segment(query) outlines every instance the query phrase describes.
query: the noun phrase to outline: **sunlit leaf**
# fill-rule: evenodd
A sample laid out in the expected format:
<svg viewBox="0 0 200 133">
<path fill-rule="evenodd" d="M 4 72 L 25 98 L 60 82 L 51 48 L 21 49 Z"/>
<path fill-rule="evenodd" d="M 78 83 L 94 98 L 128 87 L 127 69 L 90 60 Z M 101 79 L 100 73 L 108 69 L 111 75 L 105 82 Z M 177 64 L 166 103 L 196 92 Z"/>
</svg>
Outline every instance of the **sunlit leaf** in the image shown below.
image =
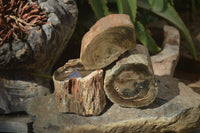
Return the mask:
<svg viewBox="0 0 200 133">
<path fill-rule="evenodd" d="M 119 13 L 121 13 L 128 14 L 131 18 L 132 22 L 135 22 L 137 10 L 137 0 L 117 0 L 117 4 Z"/>
<path fill-rule="evenodd" d="M 109 15 L 108 6 L 107 8 L 106 1 L 104 0 L 89 0 L 89 4 L 90 4 L 97 18 L 98 19 L 99 19 L 105 16 Z"/>
<path fill-rule="evenodd" d="M 135 28 L 136 34 L 137 39 L 144 45 L 147 47 L 150 53 L 151 54 L 155 54 L 159 52 L 160 50 L 160 49 L 156 44 L 154 40 L 150 35 L 142 24 L 142 22 L 141 24 L 138 20 L 135 24 Z"/>
</svg>

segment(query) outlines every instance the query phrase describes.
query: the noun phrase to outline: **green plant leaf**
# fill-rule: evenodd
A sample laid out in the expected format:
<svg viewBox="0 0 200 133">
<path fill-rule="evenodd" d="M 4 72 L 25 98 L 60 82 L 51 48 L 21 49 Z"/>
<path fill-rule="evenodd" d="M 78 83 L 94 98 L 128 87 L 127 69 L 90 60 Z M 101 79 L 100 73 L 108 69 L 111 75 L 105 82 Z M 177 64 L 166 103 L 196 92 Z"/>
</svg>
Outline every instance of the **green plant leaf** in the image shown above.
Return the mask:
<svg viewBox="0 0 200 133">
<path fill-rule="evenodd" d="M 137 3 L 138 7 L 143 8 L 149 10 L 151 9 L 152 12 L 161 17 L 165 19 L 174 25 L 179 29 L 186 39 L 189 44 L 191 50 L 194 58 L 195 60 L 197 59 L 196 50 L 193 43 L 192 39 L 189 32 L 184 23 L 179 16 L 175 9 L 165 0 L 156 0 L 156 1 L 153 5 L 153 7 L 151 7 L 153 0 L 138 0 Z"/>
<path fill-rule="evenodd" d="M 141 22 L 137 21 L 135 24 L 135 30 L 137 39 L 144 45 L 147 47 L 150 53 L 151 54 L 155 54 L 159 52 L 160 50 L 160 49 L 156 44 L 154 40 L 150 35 L 142 24 Z"/>
<path fill-rule="evenodd" d="M 105 0 L 110 3 L 115 3 L 117 1 L 115 0 Z"/>
<path fill-rule="evenodd" d="M 104 0 L 88 0 L 90 5 L 91 5 L 92 8 L 97 18 L 98 19 L 99 19 L 105 16 L 109 15 L 108 6 L 107 8 L 106 1 Z"/>
<path fill-rule="evenodd" d="M 121 0 L 116 0 L 117 2 L 118 12 L 119 14 L 123 14 L 123 9 Z"/>
<path fill-rule="evenodd" d="M 40 73 L 26 72 L 28 74 L 34 76 L 43 78 L 52 80 L 52 76 L 50 75 L 48 75 Z"/>
<path fill-rule="evenodd" d="M 137 0 L 117 0 L 117 4 L 119 13 L 121 13 L 128 14 L 131 18 L 132 22 L 135 22 L 137 10 Z"/>
<path fill-rule="evenodd" d="M 197 4 L 200 4 L 200 0 L 195 0 L 199 3 Z"/>
</svg>

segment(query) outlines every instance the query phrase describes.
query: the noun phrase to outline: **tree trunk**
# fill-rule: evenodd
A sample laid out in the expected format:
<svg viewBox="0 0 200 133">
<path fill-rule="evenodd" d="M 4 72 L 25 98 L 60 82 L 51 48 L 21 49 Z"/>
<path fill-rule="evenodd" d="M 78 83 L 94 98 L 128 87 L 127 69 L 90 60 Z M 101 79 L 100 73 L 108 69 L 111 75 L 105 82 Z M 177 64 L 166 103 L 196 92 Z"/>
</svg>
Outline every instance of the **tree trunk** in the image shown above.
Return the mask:
<svg viewBox="0 0 200 133">
<path fill-rule="evenodd" d="M 146 106 L 153 102 L 157 95 L 158 90 L 157 89 L 157 84 L 156 84 L 149 55 L 147 50 L 144 46 L 140 45 L 137 45 L 136 48 L 131 50 L 127 52 L 122 56 L 121 57 L 112 68 L 107 70 L 105 75 L 104 86 L 105 93 L 112 102 L 125 107 L 139 107 Z"/>
<path fill-rule="evenodd" d="M 120 14 L 113 14 L 99 20 L 96 24 L 92 26 L 89 32 L 87 32 L 83 38 L 82 43 L 80 58 L 82 63 L 84 66 L 86 70 L 91 70 L 103 68 L 107 66 L 113 62 L 114 61 L 118 59 L 118 57 L 126 51 L 134 47 L 136 42 L 135 31 L 134 27 L 128 15 Z"/>
<path fill-rule="evenodd" d="M 103 88 L 103 70 L 88 71 L 84 69 L 83 65 L 81 64 L 79 59 L 75 60 L 71 60 L 62 67 L 60 68 L 54 73 L 53 78 L 54 82 L 56 99 L 58 106 L 59 111 L 61 112 L 65 112 L 74 113 L 82 115 L 99 115 L 103 111 L 106 104 L 106 100 L 105 95 Z"/>
</svg>

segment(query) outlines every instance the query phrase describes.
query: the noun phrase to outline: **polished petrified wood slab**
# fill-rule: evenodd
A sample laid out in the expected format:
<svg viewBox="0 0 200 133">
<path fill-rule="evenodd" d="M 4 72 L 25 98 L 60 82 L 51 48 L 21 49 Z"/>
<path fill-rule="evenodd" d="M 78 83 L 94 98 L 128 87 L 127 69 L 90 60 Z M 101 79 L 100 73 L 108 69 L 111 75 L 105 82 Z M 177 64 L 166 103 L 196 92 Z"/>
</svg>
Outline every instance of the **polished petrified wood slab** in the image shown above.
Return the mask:
<svg viewBox="0 0 200 133">
<path fill-rule="evenodd" d="M 91 71 L 85 70 L 79 59 L 74 59 L 76 60 L 69 60 L 64 66 L 60 68 L 54 73 L 53 77 L 55 89 L 55 93 L 56 99 L 58 106 L 59 111 L 61 112 L 74 113 L 82 115 L 99 115 L 103 111 L 106 104 L 106 99 L 105 94 L 103 88 L 103 70 L 99 69 L 100 70 Z"/>
<path fill-rule="evenodd" d="M 91 28 L 84 36 L 82 42 L 80 58 L 86 70 L 87 69 L 92 69 L 90 70 L 96 69 L 103 68 L 110 64 L 114 61 L 118 59 L 119 56 L 129 49 L 133 48 L 134 47 L 136 42 L 135 31 L 134 27 L 131 21 L 129 16 L 124 14 L 112 14 L 101 19 L 94 25 Z"/>
<path fill-rule="evenodd" d="M 153 102 L 157 95 L 158 91 L 158 89 L 155 80 L 153 71 L 148 52 L 145 46 L 140 45 L 136 45 L 136 48 L 131 50 L 127 52 L 118 60 L 114 66 L 106 71 L 104 83 L 104 88 L 107 96 L 112 102 L 121 105 L 119 106 L 130 107 L 139 107 L 146 106 Z"/>
</svg>

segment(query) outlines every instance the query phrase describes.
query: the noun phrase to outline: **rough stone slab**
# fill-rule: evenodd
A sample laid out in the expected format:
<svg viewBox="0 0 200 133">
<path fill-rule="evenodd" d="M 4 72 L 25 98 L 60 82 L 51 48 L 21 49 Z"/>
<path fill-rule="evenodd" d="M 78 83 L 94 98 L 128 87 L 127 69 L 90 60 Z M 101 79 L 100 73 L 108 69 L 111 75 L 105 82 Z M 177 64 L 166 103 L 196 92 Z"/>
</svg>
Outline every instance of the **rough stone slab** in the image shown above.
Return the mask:
<svg viewBox="0 0 200 133">
<path fill-rule="evenodd" d="M 0 114 L 8 114 L 8 113 L 24 111 L 25 105 L 28 99 L 30 100 L 31 99 L 35 97 L 46 95 L 50 94 L 50 80 L 48 79 L 44 79 L 40 77 L 36 77 L 25 72 L 23 70 L 17 71 L 10 70 L 9 72 L 0 70 Z"/>
<path fill-rule="evenodd" d="M 73 114 L 62 114 L 58 113 L 57 108 L 55 102 L 55 98 L 52 94 L 51 96 L 37 98 L 33 101 L 28 104 L 27 112 L 36 118 L 37 118 L 33 126 L 35 132 L 73 132 L 80 133 L 78 132 L 87 133 L 101 132 L 118 133 L 128 132 L 141 133 L 155 133 L 174 132 L 183 133 L 200 126 L 200 94 L 195 92 L 184 84 L 175 79 L 168 76 L 161 77 L 157 77 L 158 81 L 159 90 L 158 95 L 156 99 L 152 104 L 147 107 L 143 108 L 123 108 L 115 104 L 111 104 L 103 114 L 99 116 L 85 117 Z"/>
<path fill-rule="evenodd" d="M 6 133 L 6 132 L 13 133 L 27 133 L 32 131 L 31 127 L 32 125 L 32 121 L 27 115 L 23 115 L 19 116 L 15 115 L 16 116 L 10 115 L 12 116 L 0 116 L 0 132 L 3 133 L 3 132 Z"/>
</svg>

